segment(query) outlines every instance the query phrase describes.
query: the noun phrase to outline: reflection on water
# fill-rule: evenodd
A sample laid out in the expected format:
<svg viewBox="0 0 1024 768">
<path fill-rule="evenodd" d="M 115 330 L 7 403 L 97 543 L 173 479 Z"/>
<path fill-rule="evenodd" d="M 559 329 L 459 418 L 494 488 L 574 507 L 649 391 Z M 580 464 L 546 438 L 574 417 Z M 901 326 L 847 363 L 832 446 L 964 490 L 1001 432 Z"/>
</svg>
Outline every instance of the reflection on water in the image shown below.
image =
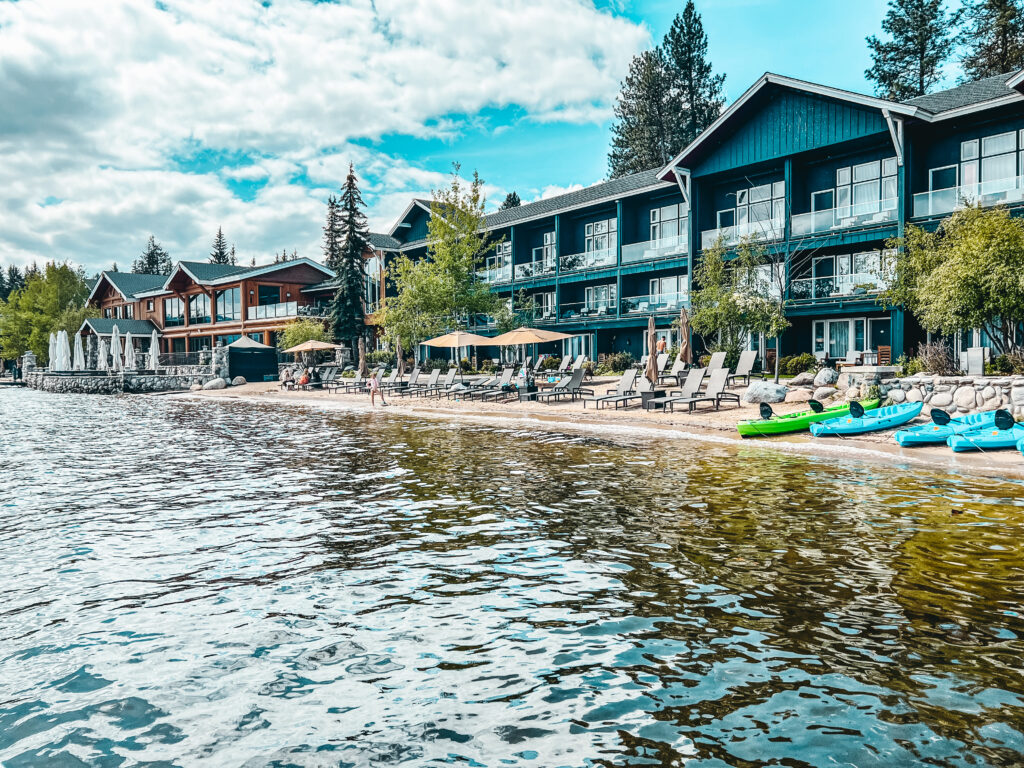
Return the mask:
<svg viewBox="0 0 1024 768">
<path fill-rule="evenodd" d="M 4 436 L 0 488 L 0 761 L 5 765 L 338 765 L 617 766 L 621 765 L 790 766 L 1020 765 L 1024 742 L 1024 684 L 1019 671 L 1024 650 L 1024 509 L 1020 484 L 822 461 L 755 448 L 643 439 L 632 445 L 549 433 L 223 402 L 196 402 L 157 398 L 93 398 L 0 392 Z"/>
</svg>

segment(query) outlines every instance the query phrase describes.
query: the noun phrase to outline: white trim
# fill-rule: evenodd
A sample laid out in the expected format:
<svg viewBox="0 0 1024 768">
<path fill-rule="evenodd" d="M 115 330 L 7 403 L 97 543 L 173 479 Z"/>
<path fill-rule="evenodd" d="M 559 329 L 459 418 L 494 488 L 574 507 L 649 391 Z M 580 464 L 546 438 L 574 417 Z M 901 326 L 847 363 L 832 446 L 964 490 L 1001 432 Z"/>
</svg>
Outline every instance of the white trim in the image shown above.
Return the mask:
<svg viewBox="0 0 1024 768">
<path fill-rule="evenodd" d="M 904 141 L 903 120 L 900 118 L 893 118 L 888 109 L 883 109 L 882 113 L 886 121 L 889 131 L 896 153 L 897 165 L 901 167 L 904 163 Z"/>
<path fill-rule="evenodd" d="M 93 299 L 96 292 L 104 280 L 126 301 L 133 301 L 131 297 L 127 296 L 118 288 L 114 282 L 107 277 L 107 271 L 101 271 L 97 280 L 97 281 L 86 300 L 86 304 Z"/>
<path fill-rule="evenodd" d="M 426 210 L 429 215 L 430 211 L 429 206 L 424 206 L 420 200 L 414 197 L 388 232 L 387 235 L 394 237 L 395 232 L 402 226 L 407 215 L 416 207 Z M 407 224 L 406 224 L 406 226 L 412 226 Z"/>
<path fill-rule="evenodd" d="M 683 160 L 706 140 L 741 107 L 767 85 L 772 84 L 853 103 L 872 108 L 885 109 L 897 114 L 915 117 L 923 116 L 923 111 L 918 108 L 882 99 L 766 72 L 732 104 L 704 131 L 657 174 L 657 178 L 667 180 L 667 174 L 674 174 L 674 170 Z"/>
<path fill-rule="evenodd" d="M 941 191 L 947 189 L 957 189 L 960 185 L 960 163 L 954 163 L 945 166 L 941 166 L 929 169 L 928 174 L 928 193 L 932 192 Z M 933 188 L 933 176 L 934 172 L 947 170 L 952 168 L 956 174 L 956 183 L 951 187 L 944 187 L 937 189 Z M 979 182 L 980 180 L 980 166 L 979 168 Z M 975 162 L 973 161 L 963 161 L 966 162 Z"/>
<path fill-rule="evenodd" d="M 187 275 L 197 284 L 210 286 L 226 284 L 263 275 L 291 267 L 300 264 L 305 264 L 318 270 L 330 279 L 337 276 L 324 266 L 306 257 L 255 268 L 247 268 L 243 271 L 208 280 L 202 280 L 198 278 L 185 266 L 186 262 L 178 262 L 164 283 L 164 292 L 170 292 L 169 284 L 179 271 L 183 271 Z"/>
<path fill-rule="evenodd" d="M 1016 89 L 1020 86 L 1024 85 L 1024 69 L 1023 69 L 1008 79 L 1005 84 L 1010 88 Z"/>
</svg>

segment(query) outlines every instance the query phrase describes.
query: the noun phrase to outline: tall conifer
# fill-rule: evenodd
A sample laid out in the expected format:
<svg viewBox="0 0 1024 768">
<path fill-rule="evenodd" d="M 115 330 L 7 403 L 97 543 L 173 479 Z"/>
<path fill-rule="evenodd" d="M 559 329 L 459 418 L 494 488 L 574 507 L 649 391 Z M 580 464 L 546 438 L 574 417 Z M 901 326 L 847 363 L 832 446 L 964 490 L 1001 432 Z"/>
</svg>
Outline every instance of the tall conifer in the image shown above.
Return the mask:
<svg viewBox="0 0 1024 768">
<path fill-rule="evenodd" d="M 213 243 L 213 249 L 210 254 L 209 262 L 216 264 L 231 264 L 231 255 L 228 249 L 227 243 L 222 231 L 222 227 L 219 227 Z"/>
<path fill-rule="evenodd" d="M 364 253 L 369 246 L 369 232 L 366 218 L 362 210 L 364 206 L 353 168 L 351 164 L 340 199 L 337 203 L 337 214 L 343 236 L 340 251 L 340 267 L 337 271 L 338 286 L 331 304 L 330 314 L 333 334 L 337 340 L 350 342 L 354 353 L 365 332 L 363 297 L 365 286 Z"/>
<path fill-rule="evenodd" d="M 865 77 L 876 84 L 876 93 L 881 97 L 897 101 L 902 101 L 929 93 L 942 79 L 942 67 L 951 55 L 954 43 L 951 20 L 942 0 L 889 0 L 888 9 L 881 28 L 889 37 L 882 41 L 877 36 L 868 36 L 867 42 L 872 58 L 872 67 L 865 71 Z"/>
<path fill-rule="evenodd" d="M 964 72 L 962 80 L 968 81 L 1010 72 L 1024 68 L 1024 10 L 1021 0 L 964 0 L 964 4 L 956 14 L 960 29 L 958 40 L 964 51 L 961 61 Z"/>
<path fill-rule="evenodd" d="M 719 116 L 724 103 L 723 88 L 725 76 L 715 74 L 708 58 L 708 39 L 693 0 L 688 0 L 682 14 L 676 16 L 662 44 L 662 56 L 666 63 L 671 83 L 669 103 L 673 129 L 671 137 L 674 155 L 689 144 Z"/>
</svg>

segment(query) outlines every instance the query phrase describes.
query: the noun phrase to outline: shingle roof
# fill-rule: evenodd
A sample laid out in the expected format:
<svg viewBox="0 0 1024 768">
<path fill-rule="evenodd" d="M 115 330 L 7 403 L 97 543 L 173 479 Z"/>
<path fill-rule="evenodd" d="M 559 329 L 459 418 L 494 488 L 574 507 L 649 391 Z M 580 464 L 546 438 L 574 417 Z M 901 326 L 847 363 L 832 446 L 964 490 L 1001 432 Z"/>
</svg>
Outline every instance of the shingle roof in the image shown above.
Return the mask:
<svg viewBox="0 0 1024 768">
<path fill-rule="evenodd" d="M 372 247 L 384 250 L 400 250 L 402 245 L 400 241 L 389 235 L 381 233 L 369 232 L 369 241 Z"/>
<path fill-rule="evenodd" d="M 85 320 L 82 327 L 89 326 L 96 335 L 110 335 L 115 324 L 118 328 L 119 334 L 131 333 L 135 335 L 144 335 L 149 336 L 156 328 L 150 320 L 103 318 L 91 318 Z"/>
<path fill-rule="evenodd" d="M 236 265 L 218 264 L 207 262 L 182 261 L 177 264 L 184 267 L 200 282 L 214 280 L 247 272 L 258 268 Z"/>
<path fill-rule="evenodd" d="M 1017 93 L 1005 83 L 1016 72 L 1010 72 L 985 78 L 942 91 L 910 99 L 903 103 L 926 110 L 934 114 L 969 106 L 1012 94 Z"/>
<path fill-rule="evenodd" d="M 325 290 L 334 290 L 337 286 L 337 282 L 336 277 L 313 285 L 305 286 L 300 290 L 303 292 L 313 292 Z"/>
<path fill-rule="evenodd" d="M 167 278 L 163 275 L 143 274 L 126 272 L 104 272 L 103 274 L 126 298 L 131 298 L 138 294 L 160 289 Z"/>
</svg>

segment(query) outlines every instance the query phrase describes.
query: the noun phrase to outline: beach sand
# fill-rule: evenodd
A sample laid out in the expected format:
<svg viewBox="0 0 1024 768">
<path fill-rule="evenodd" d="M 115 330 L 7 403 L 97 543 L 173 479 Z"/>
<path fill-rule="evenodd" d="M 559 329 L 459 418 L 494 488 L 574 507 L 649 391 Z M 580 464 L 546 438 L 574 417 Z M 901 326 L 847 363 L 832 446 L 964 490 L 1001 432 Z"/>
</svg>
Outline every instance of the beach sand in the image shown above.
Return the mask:
<svg viewBox="0 0 1024 768">
<path fill-rule="evenodd" d="M 740 438 L 735 428 L 738 420 L 758 418 L 758 406 L 744 403 L 739 408 L 725 403 L 719 411 L 704 407 L 690 415 L 685 412 L 646 411 L 636 406 L 621 410 L 584 408 L 582 402 L 488 402 L 412 397 L 388 397 L 389 407 L 372 409 L 368 394 L 329 393 L 321 391 L 282 391 L 275 381 L 176 395 L 186 397 L 243 399 L 276 404 L 366 412 L 375 410 L 383 414 L 452 420 L 458 419 L 564 430 L 584 430 L 614 436 L 675 438 L 734 443 L 836 458 L 926 467 L 938 471 L 965 472 L 1003 478 L 1024 479 L 1024 457 L 1016 450 L 955 454 L 944 445 L 902 448 L 892 440 L 892 429 L 851 438 L 815 438 L 806 433 L 747 439 Z M 776 413 L 784 414 L 808 409 L 804 403 L 783 403 L 772 406 Z M 615 379 L 599 380 L 592 385 L 599 392 L 614 387 Z M 929 420 L 923 416 L 911 423 L 924 423 Z"/>
</svg>

